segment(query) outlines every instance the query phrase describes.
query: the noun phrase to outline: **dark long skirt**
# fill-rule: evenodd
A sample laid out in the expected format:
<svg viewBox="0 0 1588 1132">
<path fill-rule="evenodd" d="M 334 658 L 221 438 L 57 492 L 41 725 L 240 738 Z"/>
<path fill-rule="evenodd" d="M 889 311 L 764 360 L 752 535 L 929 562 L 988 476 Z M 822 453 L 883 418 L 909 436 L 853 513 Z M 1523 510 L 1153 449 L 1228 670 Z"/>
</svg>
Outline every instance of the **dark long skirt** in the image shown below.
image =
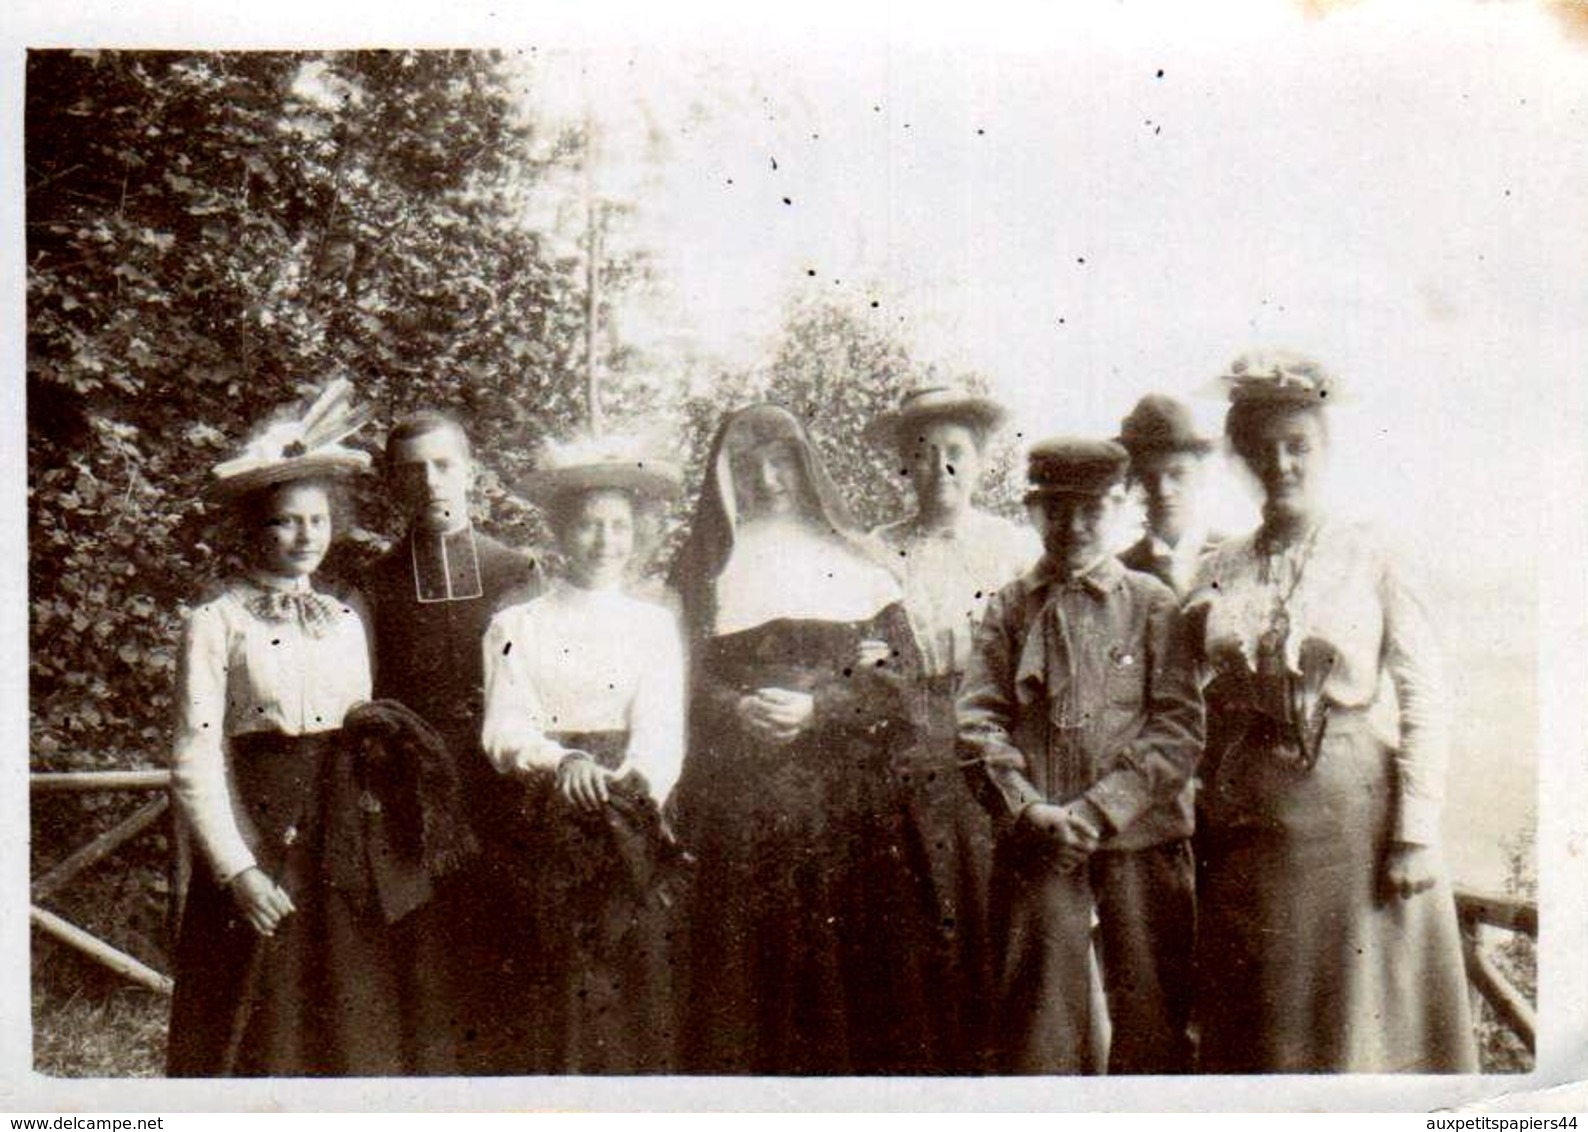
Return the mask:
<svg viewBox="0 0 1588 1132">
<path fill-rule="evenodd" d="M 687 889 L 687 876 L 680 852 L 673 845 L 643 777 L 634 771 L 610 783 L 610 801 L 599 813 L 586 814 L 565 803 L 548 781 L 532 793 L 527 809 L 539 855 L 532 888 L 534 931 L 546 976 L 541 996 L 548 1071 L 572 1074 L 643 1074 L 671 1072 L 675 1066 L 677 1016 L 673 986 L 675 912 Z M 612 770 L 622 762 L 627 733 L 599 732 L 556 736 L 564 746 L 589 753 L 602 765 Z"/>
<path fill-rule="evenodd" d="M 716 708 L 711 693 L 698 695 L 683 794 L 689 845 L 698 857 L 692 912 L 684 1067 L 691 1072 L 803 1075 L 889 1074 L 927 1071 L 924 1026 L 931 987 L 917 969 L 927 949 L 911 927 L 920 921 L 918 887 L 905 859 L 902 800 L 891 765 L 894 753 L 915 742 L 914 703 L 889 682 L 850 671 L 861 638 L 876 638 L 912 650 L 901 608 L 892 605 L 880 619 L 863 625 L 788 620 L 709 640 L 702 648 L 703 686 L 745 690 L 764 686 L 815 689 L 819 705 L 836 680 L 850 690 L 833 696 L 823 724 L 783 747 L 770 747 L 745 730 L 727 706 L 731 694 Z"/>
<path fill-rule="evenodd" d="M 925 1041 L 915 1068 L 932 1074 L 986 1072 L 989 1013 L 996 983 L 988 904 L 994 846 L 990 818 L 971 791 L 956 762 L 953 678 L 938 678 L 923 685 L 925 732 L 917 745 L 895 758 L 894 768 L 904 802 L 904 840 L 906 861 L 916 884 L 917 907 L 902 912 L 917 917 L 923 950 L 916 968 L 925 983 L 922 995 L 926 1012 Z"/>
<path fill-rule="evenodd" d="M 388 925 L 369 882 L 348 884 L 359 868 L 328 867 L 327 806 L 347 804 L 345 792 L 336 789 L 338 761 L 347 758 L 340 731 L 295 738 L 271 732 L 232 739 L 232 766 L 236 787 L 260 836 L 259 866 L 288 892 L 296 907 L 270 938 L 260 937 L 237 910 L 232 895 L 218 885 L 201 862 L 188 894 L 177 948 L 167 1067 L 171 1076 L 382 1076 L 409 1072 L 436 1057 L 413 1006 L 435 1001 L 422 984 L 430 965 L 422 917 Z"/>
<path fill-rule="evenodd" d="M 1450 886 L 1442 876 L 1432 890 L 1406 899 L 1384 893 L 1381 872 L 1390 833 L 1394 794 L 1393 753 L 1375 737 L 1361 716 L 1332 717 L 1316 766 L 1308 770 L 1274 756 L 1263 723 L 1254 723 L 1220 760 L 1206 800 L 1209 824 L 1202 838 L 1198 1011 L 1201 1033 L 1201 1069 L 1218 1073 L 1307 1072 L 1469 1072 L 1477 1068 L 1456 916 Z"/>
</svg>

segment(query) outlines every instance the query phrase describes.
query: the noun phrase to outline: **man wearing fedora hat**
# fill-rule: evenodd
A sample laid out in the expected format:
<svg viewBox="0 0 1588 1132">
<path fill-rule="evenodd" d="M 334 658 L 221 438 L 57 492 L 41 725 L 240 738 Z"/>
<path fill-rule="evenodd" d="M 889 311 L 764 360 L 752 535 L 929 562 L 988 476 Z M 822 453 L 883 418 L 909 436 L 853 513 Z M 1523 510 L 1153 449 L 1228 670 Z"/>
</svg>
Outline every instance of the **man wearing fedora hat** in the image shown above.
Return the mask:
<svg viewBox="0 0 1588 1132">
<path fill-rule="evenodd" d="M 1123 422 L 1118 442 L 1130 456 L 1129 480 L 1140 488 L 1145 506 L 1145 530 L 1143 537 L 1119 555 L 1126 568 L 1152 574 L 1183 598 L 1189 590 L 1202 557 L 1221 541 L 1221 536 L 1209 533 L 1202 521 L 1200 507 L 1207 455 L 1215 448 L 1212 440 L 1197 433 L 1190 411 L 1181 402 L 1160 393 L 1143 396 Z"/>
<path fill-rule="evenodd" d="M 1046 550 L 1037 564 L 995 595 L 979 628 L 957 705 L 959 752 L 998 830 L 991 901 L 1004 950 L 994 1035 L 1005 1071 L 1055 1073 L 1097 1070 L 1091 1046 L 1099 1025 L 1091 981 L 1094 912 L 1112 1040 L 1109 1072 L 1164 1073 L 1189 1070 L 1188 1016 L 1192 943 L 1191 779 L 1205 736 L 1201 697 L 1173 593 L 1155 578 L 1125 569 L 1108 549 L 1125 503 L 1126 451 L 1110 441 L 1055 439 L 1030 449 L 1028 505 Z"/>
<path fill-rule="evenodd" d="M 408 530 L 371 569 L 364 588 L 372 607 L 376 695 L 402 701 L 441 734 L 457 766 L 467 811 L 483 848 L 479 858 L 453 881 L 436 905 L 437 962 L 449 969 L 456 998 L 433 1026 L 454 1032 L 450 1046 L 461 1050 L 459 1065 L 424 1067 L 433 1072 L 494 1073 L 531 1071 L 534 1020 L 510 1005 L 528 983 L 522 969 L 532 950 L 509 898 L 510 842 L 518 835 L 518 793 L 505 784 L 480 747 L 483 697 L 482 641 L 491 617 L 509 602 L 539 593 L 540 579 L 534 560 L 473 528 L 469 504 L 476 471 L 468 438 L 458 421 L 437 411 L 419 411 L 396 421 L 384 447 L 387 488 L 408 519 Z"/>
</svg>

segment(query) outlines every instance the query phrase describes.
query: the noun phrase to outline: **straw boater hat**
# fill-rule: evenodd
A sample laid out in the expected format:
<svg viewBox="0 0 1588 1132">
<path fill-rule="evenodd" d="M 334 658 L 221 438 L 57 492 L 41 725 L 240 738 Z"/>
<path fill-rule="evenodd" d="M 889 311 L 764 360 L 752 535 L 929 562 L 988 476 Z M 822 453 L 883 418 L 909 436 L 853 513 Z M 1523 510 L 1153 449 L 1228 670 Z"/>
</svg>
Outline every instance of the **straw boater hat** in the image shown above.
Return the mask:
<svg viewBox="0 0 1588 1132">
<path fill-rule="evenodd" d="M 245 445 L 239 454 L 215 466 L 209 491 L 219 499 L 234 499 L 257 489 L 306 478 L 341 477 L 369 470 L 372 462 L 369 454 L 341 443 L 369 421 L 369 410 L 351 408 L 352 384 L 346 379 L 336 379 L 325 388 L 301 418 L 289 416 L 268 425 Z"/>
<path fill-rule="evenodd" d="M 562 443 L 549 441 L 543 446 L 535 469 L 523 483 L 524 493 L 543 506 L 571 493 L 603 489 L 623 490 L 642 500 L 663 500 L 677 495 L 683 484 L 682 471 L 677 464 L 651 455 L 651 447 L 633 436 L 608 436 L 582 438 Z"/>
<path fill-rule="evenodd" d="M 865 428 L 863 435 L 870 442 L 897 447 L 901 436 L 906 434 L 908 429 L 921 427 L 925 423 L 947 420 L 968 423 L 986 436 L 996 430 L 1008 416 L 1004 407 L 991 398 L 973 393 L 963 387 L 946 385 L 920 388 L 904 394 L 898 406 L 881 414 Z"/>
</svg>

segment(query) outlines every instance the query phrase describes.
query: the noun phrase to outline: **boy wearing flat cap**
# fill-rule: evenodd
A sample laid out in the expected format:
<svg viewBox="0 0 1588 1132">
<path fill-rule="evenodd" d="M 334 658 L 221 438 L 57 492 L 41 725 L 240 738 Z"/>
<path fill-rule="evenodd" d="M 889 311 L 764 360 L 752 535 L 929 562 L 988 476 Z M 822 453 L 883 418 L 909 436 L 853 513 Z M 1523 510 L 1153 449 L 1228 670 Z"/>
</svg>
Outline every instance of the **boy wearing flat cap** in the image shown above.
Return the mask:
<svg viewBox="0 0 1588 1132">
<path fill-rule="evenodd" d="M 1129 453 L 1129 481 L 1141 490 L 1145 509 L 1145 531 L 1143 537 L 1119 555 L 1126 568 L 1153 574 L 1183 599 L 1189 590 L 1203 556 L 1221 541 L 1220 535 L 1209 533 L 1202 519 L 1200 505 L 1207 457 L 1214 447 L 1213 441 L 1197 433 L 1190 411 L 1181 402 L 1162 394 L 1145 395 L 1123 421 L 1118 442 Z"/>
<path fill-rule="evenodd" d="M 1092 1037 L 1100 1028 L 1092 991 L 1092 926 L 1095 911 L 1112 1044 L 1107 1069 L 1114 1073 L 1171 1073 L 1191 1068 L 1187 1026 L 1193 934 L 1191 778 L 1204 738 L 1203 705 L 1173 592 L 1155 578 L 1125 569 L 1110 551 L 1111 536 L 1125 503 L 1126 451 L 1110 441 L 1056 439 L 1030 450 L 1027 504 L 1046 551 L 1038 564 L 995 595 L 978 630 L 957 706 L 958 752 L 998 828 L 992 896 L 994 923 L 1004 947 L 993 1037 L 1004 1072 L 1067 1073 L 1094 1071 Z"/>
</svg>

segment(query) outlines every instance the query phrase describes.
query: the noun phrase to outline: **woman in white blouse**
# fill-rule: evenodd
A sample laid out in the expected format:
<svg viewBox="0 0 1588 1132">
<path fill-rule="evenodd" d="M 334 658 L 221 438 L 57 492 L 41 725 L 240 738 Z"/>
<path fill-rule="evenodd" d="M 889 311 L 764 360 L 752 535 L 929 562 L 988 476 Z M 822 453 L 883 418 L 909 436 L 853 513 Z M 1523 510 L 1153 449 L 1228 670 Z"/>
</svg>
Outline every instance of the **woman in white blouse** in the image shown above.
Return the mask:
<svg viewBox="0 0 1588 1132">
<path fill-rule="evenodd" d="M 1263 521 L 1252 535 L 1224 542 L 1205 560 L 1187 603 L 1187 625 L 1197 634 L 1208 668 L 1208 744 L 1202 768 L 1198 948 L 1201 1069 L 1207 1072 L 1469 1072 L 1477 1068 L 1455 911 L 1439 845 L 1449 714 L 1436 629 L 1421 592 L 1382 538 L 1364 526 L 1328 517 L 1320 490 L 1330 446 L 1324 405 L 1338 403 L 1339 385 L 1311 360 L 1278 352 L 1237 358 L 1225 378 L 1232 400 L 1225 427 L 1231 446 L 1263 491 Z"/>
<path fill-rule="evenodd" d="M 347 711 L 371 696 L 371 678 L 365 626 L 354 608 L 314 587 L 312 579 L 331 542 L 331 479 L 368 468 L 369 456 L 339 443 L 359 422 L 347 410 L 347 386 L 338 382 L 304 418 L 275 425 L 216 471 L 216 493 L 230 508 L 253 559 L 252 570 L 191 611 L 183 647 L 179 729 L 173 757 L 173 795 L 199 853 L 184 910 L 170 1029 L 168 1071 L 177 1076 L 391 1073 L 401 1068 L 399 1011 L 379 929 L 325 883 L 331 790 L 324 769 L 344 741 L 341 730 Z"/>
<path fill-rule="evenodd" d="M 886 552 L 886 564 L 900 577 L 905 609 L 923 654 L 926 737 L 896 765 L 906 803 L 906 844 L 933 946 L 920 965 L 929 989 L 931 1051 L 925 1066 L 943 1073 L 983 1071 L 987 1042 L 985 1010 L 990 997 L 996 957 L 987 912 L 992 858 L 992 825 L 956 765 L 954 703 L 972 647 L 972 634 L 993 595 L 1036 562 L 1043 550 L 1034 529 L 980 510 L 972 502 L 980 488 L 987 444 L 1006 416 L 1002 405 L 962 388 L 936 387 L 915 390 L 866 429 L 868 438 L 888 447 L 910 479 L 915 511 L 872 532 Z"/>
<path fill-rule="evenodd" d="M 626 593 L 645 507 L 678 491 L 681 477 L 673 466 L 642 456 L 630 441 L 610 438 L 548 449 L 530 489 L 547 510 L 565 566 L 564 575 L 544 594 L 498 613 L 486 633 L 483 747 L 500 771 L 527 783 L 525 884 L 534 909 L 546 995 L 539 1027 L 550 1048 L 551 1067 L 580 1074 L 662 1072 L 671 1067 L 673 1016 L 670 945 L 678 856 L 663 812 L 682 765 L 684 738 L 684 654 L 676 618 L 668 608 Z"/>
</svg>

